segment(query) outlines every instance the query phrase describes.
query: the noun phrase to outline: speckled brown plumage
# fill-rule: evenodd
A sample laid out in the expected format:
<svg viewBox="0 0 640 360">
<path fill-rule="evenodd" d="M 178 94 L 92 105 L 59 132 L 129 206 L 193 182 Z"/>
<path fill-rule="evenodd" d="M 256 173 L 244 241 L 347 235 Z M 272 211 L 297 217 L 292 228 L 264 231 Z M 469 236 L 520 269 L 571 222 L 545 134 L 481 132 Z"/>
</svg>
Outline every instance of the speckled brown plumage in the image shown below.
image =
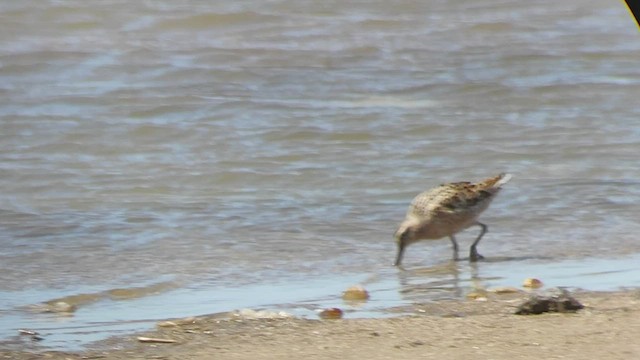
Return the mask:
<svg viewBox="0 0 640 360">
<path fill-rule="evenodd" d="M 454 236 L 457 233 L 473 225 L 479 225 L 482 229 L 481 233 L 471 247 L 470 260 L 475 261 L 481 258 L 476 249 L 477 244 L 486 231 L 487 226 L 477 221 L 478 217 L 489 205 L 502 186 L 511 178 L 511 174 L 500 174 L 477 183 L 465 182 L 460 182 L 444 184 L 422 193 L 414 198 L 403 222 L 399 227 L 396 233 L 399 248 L 396 260 L 396 265 L 400 265 L 405 247 L 412 243 L 422 240 L 437 239 L 449 236 L 454 248 L 454 258 L 457 259 L 458 246 Z"/>
</svg>

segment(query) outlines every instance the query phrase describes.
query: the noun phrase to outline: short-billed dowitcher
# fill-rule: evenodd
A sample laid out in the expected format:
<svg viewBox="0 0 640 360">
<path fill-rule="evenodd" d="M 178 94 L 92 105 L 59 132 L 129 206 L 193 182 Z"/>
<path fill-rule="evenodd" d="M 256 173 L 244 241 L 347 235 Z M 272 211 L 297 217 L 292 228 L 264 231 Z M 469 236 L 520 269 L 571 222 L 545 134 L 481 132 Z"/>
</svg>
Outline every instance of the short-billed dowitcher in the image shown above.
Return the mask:
<svg viewBox="0 0 640 360">
<path fill-rule="evenodd" d="M 405 219 L 401 224 L 395 234 L 398 250 L 395 265 L 399 266 L 402 260 L 405 248 L 410 244 L 423 240 L 434 240 L 448 236 L 453 244 L 454 259 L 458 260 L 458 245 L 454 235 L 459 232 L 473 225 L 481 226 L 481 232 L 471 246 L 469 260 L 473 262 L 483 258 L 478 252 L 476 248 L 483 235 L 487 232 L 487 226 L 476 219 L 487 208 L 502 186 L 511 179 L 511 175 L 504 173 L 497 176 L 489 178 L 477 183 L 462 182 L 443 184 L 416 196 L 411 203 Z"/>
</svg>

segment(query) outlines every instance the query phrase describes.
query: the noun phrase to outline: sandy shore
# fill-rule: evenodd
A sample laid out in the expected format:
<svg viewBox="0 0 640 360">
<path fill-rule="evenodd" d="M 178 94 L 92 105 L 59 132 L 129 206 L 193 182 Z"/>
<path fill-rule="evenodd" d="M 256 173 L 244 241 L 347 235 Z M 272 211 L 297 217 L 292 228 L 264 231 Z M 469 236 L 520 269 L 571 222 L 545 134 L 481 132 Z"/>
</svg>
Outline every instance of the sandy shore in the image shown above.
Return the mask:
<svg viewBox="0 0 640 360">
<path fill-rule="evenodd" d="M 382 319 L 311 320 L 290 318 L 266 319 L 252 319 L 218 314 L 174 321 L 151 332 L 108 340 L 98 345 L 99 349 L 88 350 L 78 353 L 0 350 L 0 358 L 11 359 L 257 359 L 414 359 L 422 358 L 449 359 L 629 359 L 640 357 L 640 290 L 607 293 L 579 292 L 573 294 L 586 308 L 575 313 L 551 313 L 523 316 L 513 314 L 516 307 L 526 299 L 526 295 L 490 295 L 487 301 L 469 300 L 440 302 L 416 305 L 402 310 L 411 312 L 416 315 Z M 137 339 L 138 335 L 177 341 L 170 344 L 140 343 Z"/>
</svg>

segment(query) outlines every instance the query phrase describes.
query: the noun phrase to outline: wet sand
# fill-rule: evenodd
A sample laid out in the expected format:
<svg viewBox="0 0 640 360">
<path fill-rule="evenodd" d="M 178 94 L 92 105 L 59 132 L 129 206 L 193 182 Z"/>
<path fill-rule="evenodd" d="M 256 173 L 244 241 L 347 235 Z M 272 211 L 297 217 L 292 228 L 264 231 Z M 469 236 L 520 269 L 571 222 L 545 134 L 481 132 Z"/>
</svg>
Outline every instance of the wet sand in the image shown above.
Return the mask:
<svg viewBox="0 0 640 360">
<path fill-rule="evenodd" d="M 395 310 L 399 312 L 408 311 L 415 315 L 380 319 L 357 319 L 323 320 L 284 318 L 253 319 L 227 314 L 208 315 L 189 319 L 174 320 L 170 326 L 158 326 L 154 331 L 111 339 L 100 343 L 93 349 L 75 353 L 31 350 L 0 350 L 0 358 L 17 359 L 203 359 L 219 358 L 228 359 L 283 359 L 294 358 L 317 359 L 337 358 L 346 359 L 406 359 L 425 358 L 494 359 L 629 359 L 640 355 L 640 322 L 640 290 L 627 290 L 616 292 L 572 292 L 573 296 L 585 305 L 585 309 L 572 313 L 550 313 L 524 316 L 514 315 L 515 308 L 528 298 L 526 294 L 490 295 L 483 302 L 473 299 L 427 303 Z M 141 343 L 136 339 L 140 336 L 175 340 L 170 344 Z"/>
</svg>

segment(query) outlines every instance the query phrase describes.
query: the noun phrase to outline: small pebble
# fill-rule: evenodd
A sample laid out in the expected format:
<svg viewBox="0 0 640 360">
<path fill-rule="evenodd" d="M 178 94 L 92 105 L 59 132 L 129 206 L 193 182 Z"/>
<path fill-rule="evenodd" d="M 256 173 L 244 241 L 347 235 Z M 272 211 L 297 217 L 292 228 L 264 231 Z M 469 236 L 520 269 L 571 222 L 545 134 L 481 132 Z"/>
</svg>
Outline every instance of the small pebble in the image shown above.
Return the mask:
<svg viewBox="0 0 640 360">
<path fill-rule="evenodd" d="M 543 285 L 542 281 L 538 279 L 534 278 L 529 278 L 525 279 L 522 286 L 528 288 L 536 289 L 542 287 Z"/>
<path fill-rule="evenodd" d="M 342 310 L 338 308 L 329 308 L 323 310 L 319 313 L 319 317 L 323 319 L 338 319 L 342 318 L 343 314 Z"/>
<path fill-rule="evenodd" d="M 369 299 L 369 295 L 368 292 L 361 286 L 357 285 L 355 286 L 349 287 L 343 294 L 342 296 L 343 300 L 352 301 L 363 301 Z"/>
</svg>

